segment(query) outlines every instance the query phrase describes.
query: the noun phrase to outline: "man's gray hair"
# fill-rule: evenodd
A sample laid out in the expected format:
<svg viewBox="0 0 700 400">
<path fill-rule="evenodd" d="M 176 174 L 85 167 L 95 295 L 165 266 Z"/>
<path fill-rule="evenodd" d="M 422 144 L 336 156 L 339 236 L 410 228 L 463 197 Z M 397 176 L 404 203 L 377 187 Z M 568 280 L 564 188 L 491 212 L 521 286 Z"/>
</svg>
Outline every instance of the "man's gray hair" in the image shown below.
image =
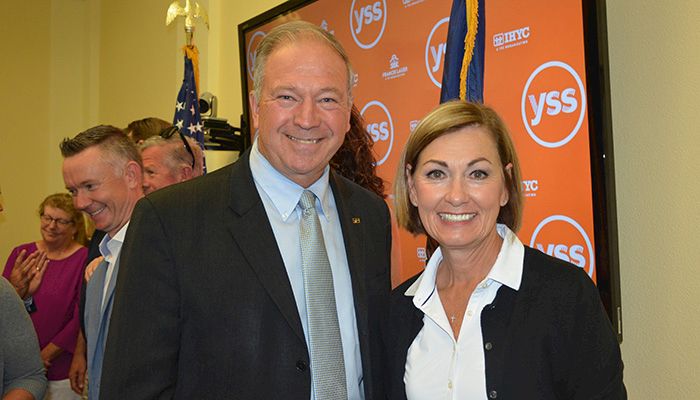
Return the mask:
<svg viewBox="0 0 700 400">
<path fill-rule="evenodd" d="M 348 80 L 348 100 L 351 105 L 352 101 L 352 89 L 354 85 L 354 78 L 355 74 L 347 54 L 340 42 L 331 34 L 317 26 L 311 23 L 304 21 L 292 21 L 276 27 L 269 32 L 260 43 L 256 51 L 256 55 L 253 70 L 253 89 L 256 103 L 260 101 L 263 80 L 265 67 L 268 57 L 278 48 L 288 44 L 293 43 L 303 38 L 309 38 L 318 40 L 329 45 L 342 59 L 346 65 Z"/>
<path fill-rule="evenodd" d="M 177 168 L 183 165 L 188 166 L 192 166 L 192 156 L 186 149 L 179 135 L 174 135 L 167 139 L 160 136 L 153 136 L 147 139 L 138 146 L 141 152 L 150 147 L 163 147 L 166 151 L 166 156 L 164 162 L 168 169 L 172 172 L 176 172 Z M 194 176 L 200 176 L 202 173 L 202 166 L 203 158 L 202 151 L 198 144 L 193 138 L 185 137 L 194 154 L 194 166 L 193 170 Z"/>
</svg>

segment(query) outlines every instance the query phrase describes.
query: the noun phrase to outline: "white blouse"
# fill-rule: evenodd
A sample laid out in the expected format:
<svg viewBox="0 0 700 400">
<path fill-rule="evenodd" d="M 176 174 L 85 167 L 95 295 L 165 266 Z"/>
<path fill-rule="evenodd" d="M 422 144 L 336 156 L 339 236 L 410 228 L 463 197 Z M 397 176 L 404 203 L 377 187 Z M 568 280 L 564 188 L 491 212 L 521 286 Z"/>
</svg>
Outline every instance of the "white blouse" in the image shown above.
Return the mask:
<svg viewBox="0 0 700 400">
<path fill-rule="evenodd" d="M 503 284 L 517 291 L 521 283 L 524 255 L 524 246 L 513 232 L 504 225 L 498 224 L 497 229 L 498 233 L 504 240 L 495 263 L 486 278 L 479 284 L 470 297 L 461 327 L 459 337 L 455 339 L 446 314 L 442 305 L 435 283 L 438 267 L 442 259 L 441 249 L 437 249 L 429 261 L 424 272 L 404 294 L 413 297 L 413 304 L 424 313 L 423 321 L 424 325 L 408 349 L 404 378 L 406 392 L 408 400 L 417 399 L 433 400 L 446 399 L 487 399 L 483 342 L 480 320 L 481 310 L 495 299 L 498 290 Z"/>
</svg>

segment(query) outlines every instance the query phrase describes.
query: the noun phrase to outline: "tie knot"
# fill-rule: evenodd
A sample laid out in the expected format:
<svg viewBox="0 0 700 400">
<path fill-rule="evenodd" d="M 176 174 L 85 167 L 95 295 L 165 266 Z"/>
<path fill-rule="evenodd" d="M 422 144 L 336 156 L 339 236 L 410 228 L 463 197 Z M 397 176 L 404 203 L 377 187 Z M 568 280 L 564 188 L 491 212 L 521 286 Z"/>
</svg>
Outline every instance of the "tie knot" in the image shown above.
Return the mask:
<svg viewBox="0 0 700 400">
<path fill-rule="evenodd" d="M 308 190 L 304 190 L 301 196 L 299 203 L 303 211 L 306 211 L 315 207 L 315 196 L 312 192 Z"/>
</svg>

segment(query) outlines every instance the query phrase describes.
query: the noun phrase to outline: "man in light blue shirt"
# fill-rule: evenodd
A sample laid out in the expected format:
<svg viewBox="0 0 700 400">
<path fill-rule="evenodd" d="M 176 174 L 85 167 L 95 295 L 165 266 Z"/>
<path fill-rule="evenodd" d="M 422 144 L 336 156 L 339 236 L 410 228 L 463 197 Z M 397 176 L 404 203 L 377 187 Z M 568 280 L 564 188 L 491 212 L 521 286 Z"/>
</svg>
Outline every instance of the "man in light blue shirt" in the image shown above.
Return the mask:
<svg viewBox="0 0 700 400">
<path fill-rule="evenodd" d="M 236 163 L 204 177 L 155 192 L 137 205 L 121 256 L 125 267 L 120 271 L 106 355 L 101 394 L 103 400 L 171 398 L 311 399 L 315 400 L 384 399 L 381 324 L 385 316 L 390 288 L 391 227 L 388 209 L 382 199 L 335 173 L 328 164 L 348 133 L 354 74 L 343 48 L 333 36 L 312 24 L 294 21 L 271 30 L 259 45 L 256 57 L 254 90 L 250 95 L 251 110 L 257 135 L 253 148 L 243 153 Z M 333 341 L 317 332 L 318 304 L 309 298 L 308 261 L 301 262 L 310 243 L 299 238 L 310 208 L 318 220 L 323 252 L 330 269 L 335 307 L 328 320 L 337 320 Z M 313 344 L 324 339 L 337 345 L 337 366 L 322 367 Z M 327 376 L 344 389 L 332 390 L 319 377 Z M 315 206 L 302 209 L 300 197 L 308 198 L 310 191 Z"/>
<path fill-rule="evenodd" d="M 143 197 L 141 157 L 135 145 L 118 127 L 101 125 L 89 129 L 70 139 L 65 139 L 60 146 L 63 157 L 63 176 L 66 187 L 72 196 L 75 207 L 89 215 L 98 229 L 107 233 L 100 244 L 100 251 L 104 259 L 95 270 L 85 289 L 84 305 L 81 309 L 85 330 L 85 339 L 80 333 L 74 356 L 74 364 L 87 361 L 87 372 L 89 383 L 88 396 L 89 400 L 97 400 L 99 396 L 105 343 L 109 329 L 117 272 L 119 268 L 119 255 L 132 212 L 138 200 Z M 77 382 L 73 385 L 76 390 L 81 382 Z"/>
</svg>

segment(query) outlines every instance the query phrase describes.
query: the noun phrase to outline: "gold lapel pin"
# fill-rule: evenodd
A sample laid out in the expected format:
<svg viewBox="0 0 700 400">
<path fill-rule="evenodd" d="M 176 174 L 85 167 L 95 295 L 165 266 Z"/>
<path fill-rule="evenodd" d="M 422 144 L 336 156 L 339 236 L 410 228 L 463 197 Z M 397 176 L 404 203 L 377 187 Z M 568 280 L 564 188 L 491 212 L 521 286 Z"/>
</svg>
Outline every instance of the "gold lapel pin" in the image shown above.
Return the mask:
<svg viewBox="0 0 700 400">
<path fill-rule="evenodd" d="M 352 219 L 352 223 L 355 224 L 360 224 L 361 221 L 359 217 L 353 217 Z"/>
</svg>

